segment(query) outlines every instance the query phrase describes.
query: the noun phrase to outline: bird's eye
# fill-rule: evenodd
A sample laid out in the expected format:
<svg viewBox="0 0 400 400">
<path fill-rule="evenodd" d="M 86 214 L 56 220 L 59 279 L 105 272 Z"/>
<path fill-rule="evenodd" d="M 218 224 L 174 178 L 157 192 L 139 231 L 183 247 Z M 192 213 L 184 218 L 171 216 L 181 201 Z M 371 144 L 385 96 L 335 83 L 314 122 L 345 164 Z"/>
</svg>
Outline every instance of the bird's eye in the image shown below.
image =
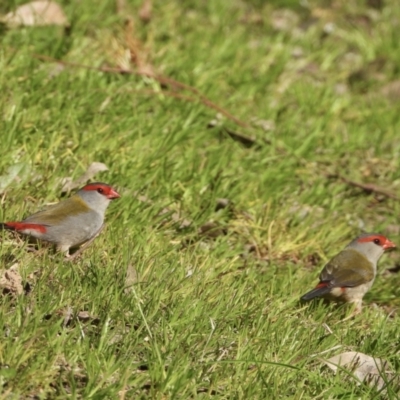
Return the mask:
<svg viewBox="0 0 400 400">
<path fill-rule="evenodd" d="M 103 194 L 104 190 L 101 188 L 99 188 L 97 189 L 98 193 Z"/>
<path fill-rule="evenodd" d="M 373 240 L 374 243 L 378 245 L 380 245 L 381 244 L 379 239 L 377 238 Z"/>
</svg>

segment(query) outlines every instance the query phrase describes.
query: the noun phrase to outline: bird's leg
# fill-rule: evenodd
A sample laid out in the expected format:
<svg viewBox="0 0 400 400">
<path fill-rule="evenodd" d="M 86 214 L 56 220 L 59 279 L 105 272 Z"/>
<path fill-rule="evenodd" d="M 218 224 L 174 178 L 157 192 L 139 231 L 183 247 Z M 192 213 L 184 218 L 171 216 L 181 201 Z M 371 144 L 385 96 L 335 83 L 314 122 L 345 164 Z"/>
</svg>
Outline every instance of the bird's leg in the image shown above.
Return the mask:
<svg viewBox="0 0 400 400">
<path fill-rule="evenodd" d="M 101 233 L 105 226 L 104 222 L 103 224 L 93 237 L 90 239 L 75 252 L 69 256 L 68 251 L 65 259 L 71 261 L 81 254 L 94 240 L 97 236 Z"/>
<path fill-rule="evenodd" d="M 26 251 L 30 253 L 38 253 L 39 251 L 36 247 L 32 245 L 28 245 L 26 248 Z"/>
<path fill-rule="evenodd" d="M 65 257 L 65 259 L 69 258 L 69 245 L 64 246 L 62 245 L 58 245 L 56 249 L 62 253 L 64 253 Z"/>
</svg>

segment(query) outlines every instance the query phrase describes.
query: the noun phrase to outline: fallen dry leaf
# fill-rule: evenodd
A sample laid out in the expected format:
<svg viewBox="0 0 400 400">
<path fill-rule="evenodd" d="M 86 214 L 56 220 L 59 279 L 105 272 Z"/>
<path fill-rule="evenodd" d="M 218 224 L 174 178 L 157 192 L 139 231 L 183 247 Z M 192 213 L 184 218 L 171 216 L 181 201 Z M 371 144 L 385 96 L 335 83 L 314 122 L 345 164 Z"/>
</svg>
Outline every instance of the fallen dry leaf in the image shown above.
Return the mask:
<svg viewBox="0 0 400 400">
<path fill-rule="evenodd" d="M 346 367 L 351 371 L 358 382 L 365 382 L 370 386 L 375 387 L 379 390 L 383 388 L 387 382 L 391 380 L 394 374 L 393 369 L 389 362 L 379 358 L 375 358 L 359 352 L 345 352 L 323 361 L 328 367 L 336 373 L 338 369 Z"/>
<path fill-rule="evenodd" d="M 45 0 L 39 0 L 37 1 L 33 1 L 20 6 L 14 11 L 9 13 L 3 18 L 3 22 L 7 24 L 9 27 L 30 26 L 57 25 L 68 26 L 68 20 L 63 10 L 60 5 L 54 2 Z"/>
<path fill-rule="evenodd" d="M 72 319 L 73 315 L 73 311 L 72 307 L 68 306 L 64 311 L 63 309 L 63 313 L 64 319 L 63 326 L 65 327 L 69 324 Z"/>
<path fill-rule="evenodd" d="M 69 192 L 74 189 L 79 188 L 84 185 L 87 181 L 91 179 L 99 172 L 108 171 L 108 167 L 104 163 L 98 162 L 93 162 L 88 168 L 84 174 L 74 181 L 73 182 L 71 177 L 64 178 L 62 181 L 63 186 L 62 189 L 62 193 Z"/>
<path fill-rule="evenodd" d="M 5 189 L 9 186 L 15 181 L 20 182 L 24 180 L 28 177 L 30 172 L 30 167 L 28 163 L 23 162 L 19 162 L 15 164 L 8 167 L 5 174 L 0 176 L 0 193 L 3 193 Z"/>
<path fill-rule="evenodd" d="M 79 311 L 77 315 L 77 318 L 81 321 L 85 322 L 91 319 L 94 319 L 94 317 L 92 317 L 88 311 Z"/>
<path fill-rule="evenodd" d="M 127 268 L 125 282 L 126 286 L 125 291 L 125 293 L 129 292 L 132 288 L 133 285 L 138 282 L 138 275 L 137 271 L 132 264 L 129 264 Z"/>
<path fill-rule="evenodd" d="M 216 238 L 220 236 L 228 234 L 227 233 L 227 231 L 217 223 L 213 221 L 208 221 L 199 228 L 199 234 L 207 236 L 211 238 Z"/>
<path fill-rule="evenodd" d="M 60 309 L 55 312 L 56 317 L 57 316 L 62 316 L 64 321 L 63 322 L 63 326 L 66 327 L 72 324 L 77 320 L 81 322 L 86 322 L 90 321 L 92 324 L 96 324 L 100 321 L 99 320 L 96 316 L 91 315 L 88 311 L 80 311 L 76 314 L 75 315 L 73 308 L 70 306 L 65 307 L 67 308 Z M 47 316 L 47 319 L 50 319 L 52 317 L 52 313 Z"/>
<path fill-rule="evenodd" d="M 18 263 L 14 263 L 9 269 L 0 271 L 0 288 L 3 294 L 10 294 L 8 293 L 17 294 L 22 294 L 23 292 L 22 279 L 19 273 L 18 268 L 19 267 Z"/>
</svg>

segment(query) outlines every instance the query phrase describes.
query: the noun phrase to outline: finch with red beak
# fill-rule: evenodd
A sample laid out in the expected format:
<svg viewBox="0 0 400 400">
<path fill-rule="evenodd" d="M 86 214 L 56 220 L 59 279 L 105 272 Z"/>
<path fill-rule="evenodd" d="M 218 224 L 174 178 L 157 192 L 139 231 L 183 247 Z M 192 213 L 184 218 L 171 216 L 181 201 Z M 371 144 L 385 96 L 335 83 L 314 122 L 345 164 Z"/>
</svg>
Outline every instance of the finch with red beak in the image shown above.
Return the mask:
<svg viewBox="0 0 400 400">
<path fill-rule="evenodd" d="M 366 233 L 359 236 L 347 245 L 347 247 L 331 259 L 322 270 L 319 277 L 319 282 L 315 288 L 301 297 L 301 300 L 307 301 L 317 297 L 321 297 L 330 300 L 355 304 L 354 314 L 361 312 L 362 306 L 362 299 L 371 287 L 376 276 L 377 270 L 377 263 L 386 250 L 396 247 L 394 243 L 384 236 L 380 234 L 372 233 Z"/>
<path fill-rule="evenodd" d="M 106 210 L 110 202 L 120 196 L 110 185 L 103 183 L 98 182 L 88 184 L 79 190 L 75 195 L 44 210 L 36 213 L 19 222 L 8 222 L 0 223 L 0 228 L 7 229 L 45 241 L 56 244 L 57 248 L 68 256 L 71 248 L 77 247 L 94 239 L 101 230 L 103 225 Z"/>
</svg>

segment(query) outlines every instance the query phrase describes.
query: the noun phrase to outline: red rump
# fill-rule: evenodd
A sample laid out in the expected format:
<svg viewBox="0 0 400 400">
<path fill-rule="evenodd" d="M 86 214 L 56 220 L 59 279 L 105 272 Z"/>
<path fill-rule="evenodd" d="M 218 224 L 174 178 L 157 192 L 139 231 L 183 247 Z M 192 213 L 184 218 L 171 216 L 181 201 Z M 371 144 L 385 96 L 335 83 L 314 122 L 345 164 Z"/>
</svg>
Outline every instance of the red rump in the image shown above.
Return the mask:
<svg viewBox="0 0 400 400">
<path fill-rule="evenodd" d="M 328 285 L 328 283 L 324 282 L 319 283 L 316 287 L 316 288 L 320 288 L 327 287 Z"/>
<path fill-rule="evenodd" d="M 7 229 L 19 231 L 30 230 L 35 230 L 41 233 L 46 233 L 46 227 L 42 225 L 19 222 L 7 222 L 9 223 L 4 223 L 4 227 Z"/>
</svg>

